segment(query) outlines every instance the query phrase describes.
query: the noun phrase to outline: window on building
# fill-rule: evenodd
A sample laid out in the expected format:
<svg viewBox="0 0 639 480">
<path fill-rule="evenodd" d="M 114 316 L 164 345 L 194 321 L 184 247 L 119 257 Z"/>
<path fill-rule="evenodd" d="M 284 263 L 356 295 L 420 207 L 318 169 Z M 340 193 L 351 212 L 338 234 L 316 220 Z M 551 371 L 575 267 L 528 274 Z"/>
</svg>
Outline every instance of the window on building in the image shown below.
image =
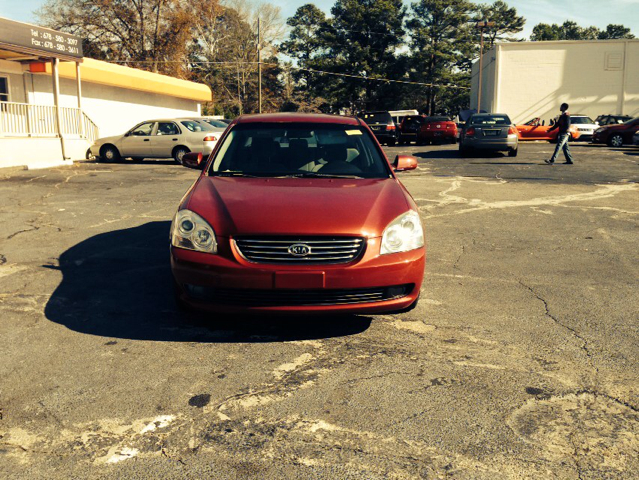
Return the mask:
<svg viewBox="0 0 639 480">
<path fill-rule="evenodd" d="M 8 78 L 6 77 L 0 77 L 0 102 L 8 102 L 9 100 L 9 85 Z"/>
</svg>

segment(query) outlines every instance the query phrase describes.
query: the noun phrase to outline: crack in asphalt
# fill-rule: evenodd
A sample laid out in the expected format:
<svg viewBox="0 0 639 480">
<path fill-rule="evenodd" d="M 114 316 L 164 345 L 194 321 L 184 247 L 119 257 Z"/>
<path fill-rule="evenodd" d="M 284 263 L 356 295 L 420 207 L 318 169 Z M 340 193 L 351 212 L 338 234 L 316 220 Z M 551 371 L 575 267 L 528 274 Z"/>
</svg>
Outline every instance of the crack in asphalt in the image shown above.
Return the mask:
<svg viewBox="0 0 639 480">
<path fill-rule="evenodd" d="M 6 237 L 7 240 L 11 239 L 20 234 L 39 230 L 40 227 L 39 227 L 32 225 L 30 226 L 33 228 L 20 230 Z"/>
<path fill-rule="evenodd" d="M 545 315 L 552 320 L 558 325 L 571 333 L 575 338 L 579 339 L 582 343 L 581 349 L 583 350 L 587 357 L 591 366 L 597 375 L 599 373 L 599 369 L 594 363 L 592 354 L 588 347 L 588 341 L 575 329 L 561 322 L 558 318 L 551 314 L 549 307 L 548 302 L 531 287 L 519 280 L 518 283 L 525 288 L 544 304 L 545 311 Z"/>
</svg>

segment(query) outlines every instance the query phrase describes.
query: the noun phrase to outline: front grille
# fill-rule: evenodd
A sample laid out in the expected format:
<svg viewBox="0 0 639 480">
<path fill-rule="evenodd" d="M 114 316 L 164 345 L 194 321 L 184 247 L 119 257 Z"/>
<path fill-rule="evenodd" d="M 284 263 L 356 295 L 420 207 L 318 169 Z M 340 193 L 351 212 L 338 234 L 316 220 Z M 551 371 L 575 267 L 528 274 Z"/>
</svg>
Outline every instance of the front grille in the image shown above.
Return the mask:
<svg viewBox="0 0 639 480">
<path fill-rule="evenodd" d="M 249 261 L 257 263 L 280 264 L 337 264 L 350 262 L 361 256 L 366 244 L 365 238 L 355 237 L 244 237 L 234 239 L 236 247 L 243 257 Z M 307 246 L 310 252 L 303 256 L 297 256 L 291 253 L 291 246 Z"/>
<path fill-rule="evenodd" d="M 264 306 L 321 306 L 355 304 L 378 302 L 400 298 L 410 294 L 413 289 L 413 284 L 361 289 L 309 290 L 270 290 L 215 288 L 196 286 L 188 284 L 184 286 L 189 296 L 195 299 L 222 305 L 233 305 L 257 307 Z"/>
</svg>

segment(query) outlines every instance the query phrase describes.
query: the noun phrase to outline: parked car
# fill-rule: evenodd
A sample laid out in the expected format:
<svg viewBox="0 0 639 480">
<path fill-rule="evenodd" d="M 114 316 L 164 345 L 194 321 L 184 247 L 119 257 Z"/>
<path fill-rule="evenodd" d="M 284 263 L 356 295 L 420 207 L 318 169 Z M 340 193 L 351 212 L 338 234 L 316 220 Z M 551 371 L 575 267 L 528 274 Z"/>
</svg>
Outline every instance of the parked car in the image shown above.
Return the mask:
<svg viewBox="0 0 639 480">
<path fill-rule="evenodd" d="M 579 136 L 574 140 L 585 141 L 591 141 L 595 130 L 600 127 L 589 116 L 576 114 L 571 114 L 570 117 L 571 122 L 571 126 L 575 127 L 579 133 Z"/>
<path fill-rule="evenodd" d="M 633 119 L 633 116 L 621 115 L 600 115 L 595 119 L 595 123 L 600 126 L 604 126 L 612 124 L 621 124 Z"/>
<path fill-rule="evenodd" d="M 385 143 L 392 146 L 396 143 L 399 133 L 390 113 L 387 111 L 380 111 L 378 112 L 361 112 L 358 116 L 366 122 L 380 143 Z"/>
<path fill-rule="evenodd" d="M 639 146 L 639 130 L 635 132 L 633 136 L 633 144 Z"/>
<path fill-rule="evenodd" d="M 417 168 L 417 159 L 398 155 L 392 167 L 368 126 L 355 117 L 309 114 L 264 114 L 238 117 L 222 137 L 220 147 L 208 160 L 194 151 L 184 157 L 184 166 L 203 170 L 181 202 L 171 226 L 170 255 L 177 305 L 220 312 L 279 313 L 352 313 L 371 314 L 406 311 L 417 304 L 425 266 L 424 234 L 417 206 L 394 172 Z"/>
<path fill-rule="evenodd" d="M 176 162 L 181 163 L 183 155 L 194 150 L 207 155 L 212 152 L 220 136 L 211 126 L 204 122 L 183 118 L 181 119 L 167 119 L 151 120 L 140 123 L 124 134 L 118 136 L 104 137 L 96 140 L 90 148 L 90 152 L 98 161 L 115 162 L 123 158 L 131 158 L 135 160 L 142 160 L 146 158 L 173 158 Z"/>
<path fill-rule="evenodd" d="M 601 127 L 595 130 L 592 141 L 592 143 L 604 143 L 612 147 L 620 147 L 624 144 L 632 144 L 632 138 L 634 134 L 639 128 L 639 117 L 620 124 L 612 124 Z"/>
<path fill-rule="evenodd" d="M 467 121 L 460 135 L 459 151 L 462 156 L 466 156 L 476 150 L 489 151 L 507 151 L 509 156 L 513 157 L 517 156 L 518 150 L 518 133 L 516 128 L 507 115 L 503 114 L 473 114 Z"/>
<path fill-rule="evenodd" d="M 419 144 L 436 143 L 456 143 L 457 139 L 458 131 L 456 123 L 451 118 L 444 116 L 430 116 L 425 118 L 424 122 L 421 126 L 419 131 L 417 140 Z"/>
<path fill-rule="evenodd" d="M 215 129 L 221 129 L 221 131 L 225 130 L 228 126 L 230 122 L 231 121 L 227 121 L 216 118 L 206 117 L 208 116 L 203 116 L 201 117 L 193 117 L 199 121 L 203 121 L 207 123 Z"/>
<path fill-rule="evenodd" d="M 417 135 L 419 130 L 421 126 L 424 121 L 425 117 L 420 115 L 411 115 L 409 116 L 403 117 L 403 119 L 399 125 L 399 143 L 404 143 L 417 142 Z"/>
<path fill-rule="evenodd" d="M 519 136 L 519 140 L 523 141 L 542 140 L 553 142 L 557 142 L 558 129 L 550 130 L 553 124 L 545 125 L 538 116 L 522 125 L 515 125 Z M 576 125 L 571 124 L 570 129 L 570 140 L 575 140 L 579 139 L 581 135 Z"/>
</svg>

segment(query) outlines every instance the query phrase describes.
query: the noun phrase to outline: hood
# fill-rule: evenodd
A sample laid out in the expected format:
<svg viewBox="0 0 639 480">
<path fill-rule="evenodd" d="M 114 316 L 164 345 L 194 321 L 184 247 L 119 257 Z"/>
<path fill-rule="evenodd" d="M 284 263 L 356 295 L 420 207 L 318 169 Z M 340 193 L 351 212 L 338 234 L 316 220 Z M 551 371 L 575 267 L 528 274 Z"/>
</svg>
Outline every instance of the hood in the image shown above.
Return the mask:
<svg viewBox="0 0 639 480">
<path fill-rule="evenodd" d="M 102 145 L 106 143 L 110 143 L 114 144 L 118 141 L 124 136 L 122 135 L 115 135 L 117 136 L 113 136 L 98 138 L 94 143 L 98 145 Z"/>
<path fill-rule="evenodd" d="M 392 220 L 409 209 L 412 201 L 399 182 L 393 178 L 379 179 L 330 179 L 210 177 L 202 176 L 193 190 L 186 207 L 202 216 L 209 222 L 218 236 L 226 237 L 240 234 L 263 235 L 361 235 L 369 237 L 381 236 L 384 229 Z"/>
</svg>

